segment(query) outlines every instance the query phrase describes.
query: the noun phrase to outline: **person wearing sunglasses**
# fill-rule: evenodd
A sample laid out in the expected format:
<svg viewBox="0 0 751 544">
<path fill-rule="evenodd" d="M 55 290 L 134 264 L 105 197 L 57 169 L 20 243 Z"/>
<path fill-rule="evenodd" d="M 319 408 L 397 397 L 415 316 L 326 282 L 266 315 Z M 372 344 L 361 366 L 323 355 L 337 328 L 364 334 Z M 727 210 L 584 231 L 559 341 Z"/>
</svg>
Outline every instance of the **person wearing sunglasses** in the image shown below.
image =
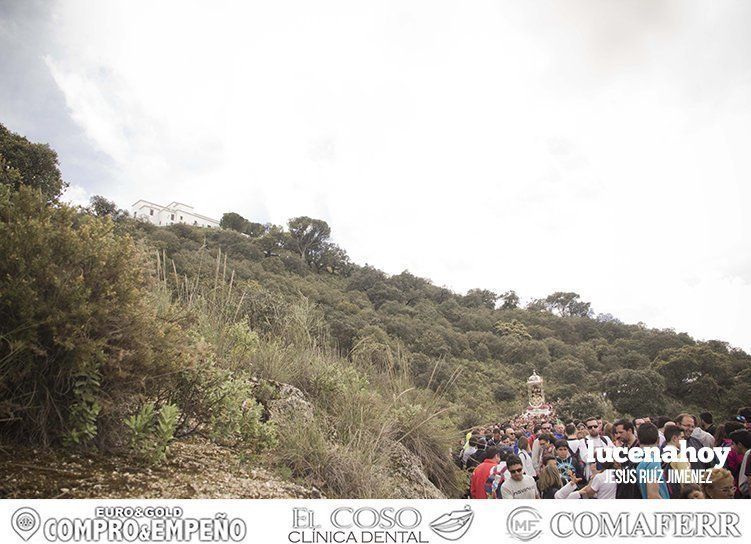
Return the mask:
<svg viewBox="0 0 751 544">
<path fill-rule="evenodd" d="M 588 459 L 588 450 L 590 443 L 595 451 L 613 446 L 612 442 L 606 435 L 600 435 L 600 423 L 598 418 L 590 417 L 585 420 L 585 424 L 587 429 L 587 435 L 581 442 L 579 449 L 580 455 L 582 460 L 585 465 L 585 475 L 588 481 L 602 468 L 597 466 L 594 459 Z"/>
<path fill-rule="evenodd" d="M 540 430 L 533 442 L 532 447 L 532 458 L 536 467 L 541 465 L 542 456 L 550 452 L 546 450 L 554 440 L 551 430 L 553 425 L 549 422 L 542 422 L 540 426 Z M 543 436 L 548 443 L 546 444 L 541 444 L 540 440 Z"/>
<path fill-rule="evenodd" d="M 510 477 L 506 477 L 501 487 L 501 495 L 502 499 L 538 499 L 539 495 L 535 481 L 531 476 L 524 474 L 523 464 L 521 459 L 515 455 L 511 455 L 506 459 L 507 473 Z"/>
</svg>

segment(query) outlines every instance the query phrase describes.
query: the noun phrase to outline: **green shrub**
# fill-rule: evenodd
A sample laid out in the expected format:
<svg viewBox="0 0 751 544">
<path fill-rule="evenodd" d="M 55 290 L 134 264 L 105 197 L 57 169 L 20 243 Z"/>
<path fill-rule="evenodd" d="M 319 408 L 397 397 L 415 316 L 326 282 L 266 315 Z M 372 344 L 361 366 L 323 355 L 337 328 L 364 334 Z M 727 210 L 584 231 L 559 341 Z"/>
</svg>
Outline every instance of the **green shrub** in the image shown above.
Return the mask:
<svg viewBox="0 0 751 544">
<path fill-rule="evenodd" d="M 130 445 L 134 453 L 147 462 L 156 463 L 163 461 L 166 457 L 169 443 L 173 440 L 179 422 L 180 412 L 176 405 L 170 404 L 163 405 L 157 414 L 153 403 L 145 403 L 138 412 L 125 420 L 125 425 L 131 430 Z"/>
<path fill-rule="evenodd" d="M 326 419 L 319 414 L 313 420 L 300 422 L 294 428 L 294 439 L 288 442 L 275 453 L 275 460 L 284 471 L 289 470 L 293 478 L 301 480 L 320 489 L 328 498 L 360 498 L 383 497 L 388 495 L 388 482 L 381 471 L 375 466 L 381 452 L 372 448 L 358 448 L 342 444 L 331 437 Z"/>
<path fill-rule="evenodd" d="M 100 392 L 101 378 L 99 371 L 102 362 L 94 359 L 90 369 L 82 368 L 78 375 L 73 377 L 73 389 L 72 402 L 69 409 L 69 428 L 63 439 L 66 444 L 84 444 L 93 439 L 97 433 L 97 419 L 101 409 L 98 397 Z"/>
<path fill-rule="evenodd" d="M 493 398 L 499 402 L 503 402 L 515 400 L 517 393 L 513 386 L 507 383 L 502 382 L 497 384 L 493 388 Z"/>
<path fill-rule="evenodd" d="M 0 434 L 34 442 L 48 443 L 61 440 L 74 444 L 86 443 L 94 437 L 103 444 L 116 435 L 102 436 L 100 422 L 108 419 L 122 421 L 122 416 L 114 413 L 145 387 L 151 376 L 168 374 L 175 360 L 178 342 L 173 336 L 170 325 L 158 319 L 150 303 L 144 252 L 129 237 L 116 235 L 111 219 L 90 216 L 63 204 L 49 205 L 41 193 L 23 186 L 17 191 L 0 185 L 0 360 Z"/>
<path fill-rule="evenodd" d="M 210 355 L 179 373 L 176 385 L 169 393 L 169 401 L 183 407 L 184 416 L 181 421 L 177 434 L 182 436 L 195 432 L 201 432 L 217 443 L 239 447 L 252 453 L 259 453 L 275 446 L 277 441 L 274 425 L 263 421 L 263 408 L 254 398 L 254 384 L 241 374 L 218 366 Z"/>
</svg>

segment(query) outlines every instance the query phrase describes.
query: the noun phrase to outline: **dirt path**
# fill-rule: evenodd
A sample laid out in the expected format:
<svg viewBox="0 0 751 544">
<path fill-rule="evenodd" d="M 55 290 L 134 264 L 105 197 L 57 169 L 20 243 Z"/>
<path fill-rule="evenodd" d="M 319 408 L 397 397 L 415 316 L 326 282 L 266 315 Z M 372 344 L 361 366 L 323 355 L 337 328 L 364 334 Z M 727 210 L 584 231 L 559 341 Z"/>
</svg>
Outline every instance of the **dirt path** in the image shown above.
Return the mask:
<svg viewBox="0 0 751 544">
<path fill-rule="evenodd" d="M 28 448 L 11 450 L 8 446 L 0 446 L 0 498 L 319 498 L 320 492 L 281 479 L 266 470 L 241 462 L 236 451 L 220 447 L 201 439 L 192 439 L 171 444 L 168 461 L 154 468 L 141 467 L 125 457 L 99 454 L 74 454 Z"/>
</svg>

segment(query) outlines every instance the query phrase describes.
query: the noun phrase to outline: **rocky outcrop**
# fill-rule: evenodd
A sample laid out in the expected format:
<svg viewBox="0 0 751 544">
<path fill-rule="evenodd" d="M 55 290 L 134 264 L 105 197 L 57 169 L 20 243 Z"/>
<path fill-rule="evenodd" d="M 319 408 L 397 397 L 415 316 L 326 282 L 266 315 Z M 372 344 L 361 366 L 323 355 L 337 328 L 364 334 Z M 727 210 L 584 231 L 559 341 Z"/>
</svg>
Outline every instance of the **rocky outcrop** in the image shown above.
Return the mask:
<svg viewBox="0 0 751 544">
<path fill-rule="evenodd" d="M 393 442 L 388 452 L 389 466 L 389 477 L 393 482 L 393 492 L 390 498 L 414 498 L 445 499 L 446 497 L 425 475 L 424 468 L 419 458 L 398 442 Z"/>
<path fill-rule="evenodd" d="M 269 420 L 283 427 L 292 424 L 298 424 L 311 421 L 314 416 L 314 408 L 312 404 L 306 400 L 304 393 L 299 389 L 289 384 L 273 383 L 277 388 L 274 399 L 267 402 L 266 408 L 268 412 Z"/>
</svg>

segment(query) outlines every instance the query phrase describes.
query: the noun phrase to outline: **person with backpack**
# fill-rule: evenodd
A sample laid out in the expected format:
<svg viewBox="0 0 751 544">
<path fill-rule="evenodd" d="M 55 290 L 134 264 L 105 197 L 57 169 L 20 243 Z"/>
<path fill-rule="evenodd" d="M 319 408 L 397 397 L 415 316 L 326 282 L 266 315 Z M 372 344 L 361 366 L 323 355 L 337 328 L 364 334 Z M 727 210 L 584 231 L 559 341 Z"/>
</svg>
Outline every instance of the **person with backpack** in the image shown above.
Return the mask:
<svg viewBox="0 0 751 544">
<path fill-rule="evenodd" d="M 565 484 L 569 483 L 571 473 L 575 474 L 578 479 L 583 479 L 584 477 L 582 466 L 577 457 L 572 456 L 567 440 L 562 439 L 555 441 L 555 454 L 556 464 L 560 474 L 562 482 Z"/>
<path fill-rule="evenodd" d="M 500 461 L 496 466 L 492 468 L 488 477 L 492 482 L 490 487 L 492 498 L 501 499 L 501 488 L 507 476 L 507 459 L 514 454 L 511 448 L 505 446 L 500 448 L 499 453 Z"/>
<path fill-rule="evenodd" d="M 485 459 L 472 471 L 470 487 L 470 499 L 487 499 L 492 497 L 492 484 L 493 480 L 490 476 L 491 470 L 500 463 L 500 451 L 498 447 L 492 446 L 486 451 Z"/>
<path fill-rule="evenodd" d="M 494 446 L 501 447 L 502 445 L 503 433 L 499 427 L 494 427 L 491 440 L 487 442 L 487 446 Z"/>
<path fill-rule="evenodd" d="M 480 434 L 474 433 L 469 436 L 469 437 L 463 447 L 461 454 L 461 464 L 462 468 L 466 468 L 469 457 L 477 451 L 478 440 Z"/>
<path fill-rule="evenodd" d="M 535 440 L 532 447 L 532 452 L 531 454 L 533 463 L 536 468 L 543 466 L 543 459 L 547 456 L 554 456 L 554 439 L 552 434 L 542 433 Z"/>
<path fill-rule="evenodd" d="M 582 440 L 577 436 L 577 429 L 573 422 L 569 422 L 571 423 L 566 424 L 564 431 L 565 431 L 565 439 L 568 443 L 569 448 L 573 456 L 574 456 L 581 460 L 581 452 L 579 451 L 582 444 Z"/>
<path fill-rule="evenodd" d="M 467 470 L 475 468 L 483 462 L 486 457 L 486 452 L 487 448 L 485 438 L 481 436 L 477 440 L 477 446 L 476 451 L 469 456 L 466 463 Z"/>
<path fill-rule="evenodd" d="M 708 434 L 696 426 L 696 417 L 687 413 L 682 413 L 677 416 L 674 421 L 684 431 L 684 437 L 687 443 L 687 448 L 694 448 L 697 452 L 703 447 L 711 447 L 715 441 L 713 436 L 710 444 L 707 438 Z M 712 467 L 708 464 L 698 460 L 691 462 L 692 469 L 698 470 Z"/>
<path fill-rule="evenodd" d="M 614 473 L 615 472 L 614 463 L 605 461 L 601 466 L 601 469 L 595 474 L 586 487 L 579 492 L 581 497 L 585 497 L 599 499 L 616 499 L 617 485 Z"/>
</svg>

